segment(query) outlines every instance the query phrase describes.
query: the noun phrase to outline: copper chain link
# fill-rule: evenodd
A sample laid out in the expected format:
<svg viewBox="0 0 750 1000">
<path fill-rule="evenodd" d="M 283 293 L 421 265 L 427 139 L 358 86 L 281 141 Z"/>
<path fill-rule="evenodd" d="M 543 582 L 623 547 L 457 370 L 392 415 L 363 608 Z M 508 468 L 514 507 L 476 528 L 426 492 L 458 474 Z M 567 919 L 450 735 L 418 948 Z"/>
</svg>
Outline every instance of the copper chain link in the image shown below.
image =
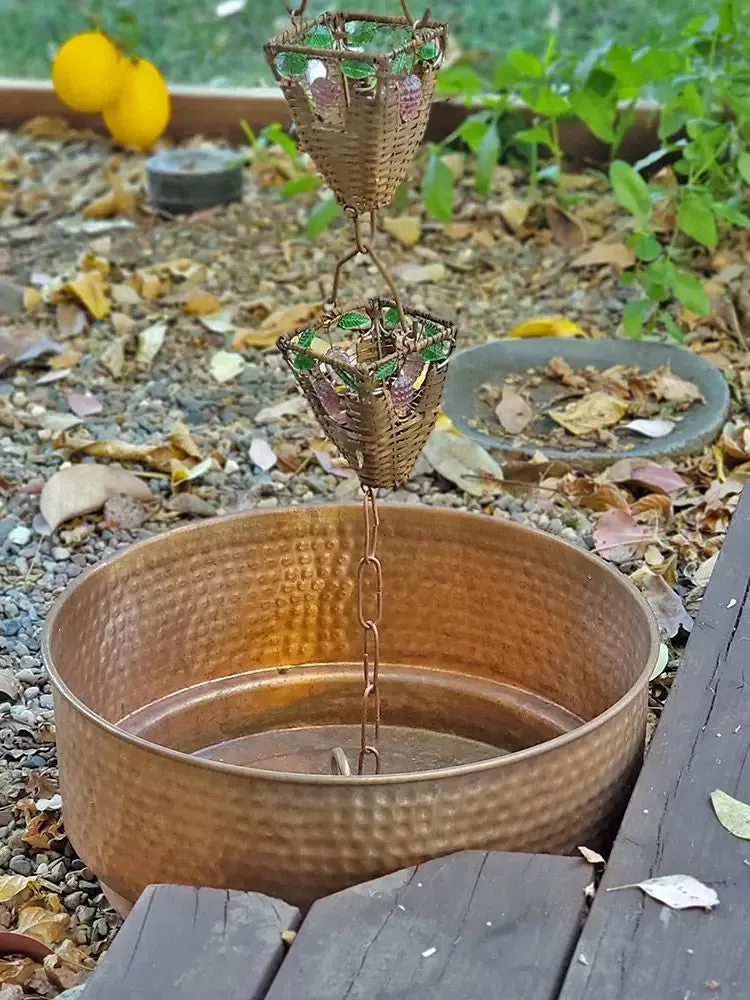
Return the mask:
<svg viewBox="0 0 750 1000">
<path fill-rule="evenodd" d="M 379 625 L 382 617 L 383 599 L 383 585 L 382 566 L 377 556 L 379 518 L 374 491 L 369 487 L 364 487 L 364 500 L 363 505 L 365 529 L 364 552 L 357 569 L 357 612 L 360 625 L 363 630 L 363 665 L 364 687 L 362 707 L 360 752 L 358 757 L 357 770 L 358 775 L 363 775 L 367 756 L 373 756 L 375 765 L 374 773 L 380 773 L 380 755 L 378 747 L 380 723 L 380 694 L 378 686 L 380 654 Z M 374 721 L 372 725 L 373 738 L 368 740 L 368 731 L 371 727 L 370 719 L 371 707 L 374 711 Z M 369 614 L 367 609 L 369 592 Z"/>
</svg>

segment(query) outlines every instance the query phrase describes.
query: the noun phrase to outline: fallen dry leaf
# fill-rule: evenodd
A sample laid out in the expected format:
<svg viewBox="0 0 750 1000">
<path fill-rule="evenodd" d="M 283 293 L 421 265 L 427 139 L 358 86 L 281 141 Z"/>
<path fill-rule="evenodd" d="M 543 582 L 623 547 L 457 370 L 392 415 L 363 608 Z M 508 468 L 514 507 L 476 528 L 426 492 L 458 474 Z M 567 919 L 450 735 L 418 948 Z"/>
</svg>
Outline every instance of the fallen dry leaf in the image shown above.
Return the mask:
<svg viewBox="0 0 750 1000">
<path fill-rule="evenodd" d="M 101 364 L 107 369 L 113 377 L 117 378 L 121 377 L 125 363 L 124 342 L 124 338 L 120 337 L 108 344 L 102 352 L 100 359 Z"/>
<path fill-rule="evenodd" d="M 666 467 L 652 464 L 635 467 L 629 478 L 650 488 L 668 494 L 684 488 L 687 484 L 683 478 L 674 470 Z"/>
<path fill-rule="evenodd" d="M 264 438 L 252 438 L 249 454 L 250 459 L 255 466 L 266 472 L 273 468 L 277 462 L 277 456 L 270 444 Z"/>
<path fill-rule="evenodd" d="M 415 216 L 386 217 L 382 219 L 383 228 L 405 246 L 410 247 L 416 245 L 419 241 L 421 237 L 421 221 L 419 217 Z"/>
<path fill-rule="evenodd" d="M 625 424 L 624 427 L 644 436 L 654 439 L 662 438 L 670 434 L 674 429 L 676 425 L 674 422 L 662 419 L 636 419 Z"/>
<path fill-rule="evenodd" d="M 424 264 L 409 263 L 401 264 L 396 271 L 399 278 L 406 284 L 415 284 L 438 283 L 444 280 L 447 275 L 447 271 L 444 265 L 439 262 Z"/>
<path fill-rule="evenodd" d="M 495 413 L 499 422 L 505 431 L 510 434 L 520 434 L 534 418 L 533 410 L 526 399 L 514 389 L 506 386 L 503 390 L 502 398 L 495 409 Z"/>
<path fill-rule="evenodd" d="M 602 855 L 595 851 L 585 846 L 579 846 L 578 850 L 587 862 L 593 865 L 600 865 L 604 866 L 606 862 Z"/>
<path fill-rule="evenodd" d="M 693 625 L 693 619 L 686 610 L 680 597 L 666 582 L 662 576 L 656 574 L 646 569 L 644 574 L 639 578 L 639 585 L 647 601 L 653 612 L 659 626 L 664 635 L 669 638 L 676 636 L 681 626 L 687 632 L 691 632 Z"/>
<path fill-rule="evenodd" d="M 638 888 L 654 899 L 673 909 L 679 910 L 693 908 L 711 909 L 720 902 L 716 891 L 689 875 L 676 874 L 656 877 L 636 883 L 608 888 L 608 892 L 617 891 L 630 888 Z"/>
<path fill-rule="evenodd" d="M 587 437 L 599 431 L 616 425 L 627 412 L 628 404 L 622 400 L 603 392 L 594 392 L 581 399 L 571 403 L 563 410 L 549 410 L 549 416 L 573 435 L 581 437 Z"/>
<path fill-rule="evenodd" d="M 672 510 L 672 505 L 668 495 L 660 493 L 652 493 L 641 498 L 634 503 L 629 508 L 634 517 L 644 514 L 654 514 L 659 519 L 665 521 L 671 516 Z"/>
<path fill-rule="evenodd" d="M 576 268 L 582 268 L 592 266 L 613 265 L 623 270 L 633 267 L 637 261 L 634 251 L 621 242 L 607 242 L 601 241 L 596 243 L 572 262 L 571 267 Z"/>
<path fill-rule="evenodd" d="M 76 297 L 85 307 L 91 316 L 95 319 L 102 319 L 110 313 L 111 303 L 108 297 L 104 278 L 97 269 L 80 273 L 75 279 L 63 286 L 63 290 Z"/>
<path fill-rule="evenodd" d="M 450 431 L 435 429 L 429 437 L 424 453 L 426 459 L 436 472 L 472 496 L 479 497 L 503 491 L 503 470 L 480 445 L 465 437 Z"/>
<path fill-rule="evenodd" d="M 110 191 L 87 205 L 83 210 L 83 215 L 92 219 L 103 219 L 123 215 L 133 218 L 137 215 L 137 202 L 135 193 L 127 188 L 119 176 L 115 173 L 110 173 L 109 179 L 112 186 Z"/>
<path fill-rule="evenodd" d="M 98 413 L 102 411 L 102 404 L 94 395 L 88 392 L 80 393 L 72 392 L 67 395 L 66 400 L 71 410 L 77 417 L 82 418 Z"/>
<path fill-rule="evenodd" d="M 547 317 L 540 317 L 518 324 L 507 336 L 524 338 L 533 337 L 558 337 L 563 338 L 567 337 L 586 336 L 585 332 L 574 322 L 562 316 L 551 316 Z"/>
<path fill-rule="evenodd" d="M 0 877 L 0 904 L 9 902 L 13 900 L 22 893 L 36 885 L 36 878 L 11 874 L 2 874 Z"/>
<path fill-rule="evenodd" d="M 53 913 L 42 907 L 28 906 L 21 910 L 18 916 L 17 932 L 26 934 L 50 946 L 63 940 L 70 917 L 68 913 Z"/>
<path fill-rule="evenodd" d="M 549 199 L 543 202 L 546 220 L 553 237 L 558 244 L 564 246 L 579 246 L 584 244 L 588 238 L 584 224 L 572 213 L 562 209 L 556 201 Z"/>
<path fill-rule="evenodd" d="M 724 828 L 739 839 L 750 840 L 750 805 L 735 798 L 723 791 L 717 789 L 712 792 L 710 797 L 716 815 L 719 821 Z"/>
<path fill-rule="evenodd" d="M 56 319 L 59 336 L 62 340 L 78 336 L 85 332 L 88 322 L 87 314 L 73 301 L 63 300 L 56 305 Z"/>
<path fill-rule="evenodd" d="M 68 467 L 57 472 L 45 483 L 40 498 L 40 508 L 51 532 L 68 519 L 99 510 L 110 496 L 124 494 L 146 502 L 153 499 L 148 486 L 141 480 L 125 470 L 115 467 L 87 463 Z"/>
<path fill-rule="evenodd" d="M 271 347 L 282 334 L 291 332 L 300 326 L 316 319 L 322 311 L 322 305 L 317 302 L 306 302 L 271 313 L 257 328 L 249 329 L 237 329 L 232 342 L 232 349 L 237 350 L 248 347 L 259 348 Z"/>
<path fill-rule="evenodd" d="M 306 399 L 298 393 L 293 396 L 289 396 L 277 403 L 262 408 L 255 416 L 254 423 L 259 426 L 273 423 L 286 416 L 297 417 L 310 412 Z"/>
<path fill-rule="evenodd" d="M 518 234 L 522 229 L 528 217 L 531 206 L 528 202 L 518 199 L 510 198 L 505 200 L 499 205 L 498 210 L 501 217 L 508 227 L 514 234 Z"/>
<path fill-rule="evenodd" d="M 59 839 L 63 836 L 63 827 L 61 818 L 45 812 L 40 812 L 29 819 L 26 829 L 21 838 L 25 843 L 38 850 L 47 850 L 52 842 Z"/>
<path fill-rule="evenodd" d="M 210 363 L 210 373 L 214 380 L 221 384 L 228 382 L 235 378 L 242 372 L 246 365 L 246 363 L 241 355 L 236 353 L 225 351 L 218 351 L 213 356 Z"/>
<path fill-rule="evenodd" d="M 656 372 L 652 392 L 658 399 L 680 405 L 685 405 L 705 401 L 701 391 L 692 383 L 674 374 L 667 368 Z"/>
<path fill-rule="evenodd" d="M 189 429 L 183 422 L 177 422 L 173 427 L 169 437 L 170 442 L 187 456 L 199 460 L 201 459 L 201 452 L 198 446 L 192 437 Z"/>
<path fill-rule="evenodd" d="M 647 534 L 647 528 L 636 523 L 633 517 L 626 511 L 614 509 L 605 513 L 597 522 L 594 533 L 595 551 L 606 559 L 616 564 L 622 563 L 632 559 L 638 546 Z"/>
<path fill-rule="evenodd" d="M 136 364 L 141 371 L 149 371 L 156 356 L 163 345 L 168 326 L 167 321 L 158 321 L 138 333 L 138 348 L 136 356 Z"/>
<path fill-rule="evenodd" d="M 221 302 L 212 294 L 205 291 L 196 291 L 188 298 L 183 307 L 184 311 L 187 315 L 198 316 L 208 315 L 217 312 L 221 309 Z"/>
</svg>

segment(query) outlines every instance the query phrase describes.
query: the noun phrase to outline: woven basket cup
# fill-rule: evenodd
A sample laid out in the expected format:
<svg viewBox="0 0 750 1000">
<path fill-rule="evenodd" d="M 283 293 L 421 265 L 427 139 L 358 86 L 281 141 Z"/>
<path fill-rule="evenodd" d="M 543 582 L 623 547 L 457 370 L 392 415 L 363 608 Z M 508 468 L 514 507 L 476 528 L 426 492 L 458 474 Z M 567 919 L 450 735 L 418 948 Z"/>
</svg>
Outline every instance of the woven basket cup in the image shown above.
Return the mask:
<svg viewBox="0 0 750 1000">
<path fill-rule="evenodd" d="M 405 18 L 329 12 L 292 28 L 264 45 L 267 59 L 291 109 L 301 149 L 308 152 L 341 203 L 361 214 L 387 206 L 391 201 L 425 135 L 437 74 L 445 51 L 447 25 L 429 20 L 414 27 Z M 404 42 L 382 52 L 373 51 L 382 37 L 382 49 L 402 37 Z"/>
<path fill-rule="evenodd" d="M 390 488 L 406 482 L 434 426 L 442 396 L 448 360 L 455 346 L 456 328 L 428 314 L 406 309 L 407 322 L 413 324 L 408 337 L 402 339 L 397 308 L 393 300 L 378 298 L 278 340 L 278 346 L 301 389 L 311 405 L 326 435 L 334 442 L 365 485 L 374 488 Z M 333 342 L 342 335 L 355 338 L 348 352 Z"/>
</svg>

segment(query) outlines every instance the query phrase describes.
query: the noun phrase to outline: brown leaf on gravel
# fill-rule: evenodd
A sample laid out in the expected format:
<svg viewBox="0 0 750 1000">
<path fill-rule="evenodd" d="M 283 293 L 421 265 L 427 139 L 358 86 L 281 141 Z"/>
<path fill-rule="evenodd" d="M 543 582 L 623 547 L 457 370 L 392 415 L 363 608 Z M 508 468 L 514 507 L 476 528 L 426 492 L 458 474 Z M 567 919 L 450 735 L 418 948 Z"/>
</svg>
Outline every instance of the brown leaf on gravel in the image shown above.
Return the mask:
<svg viewBox="0 0 750 1000">
<path fill-rule="evenodd" d="M 206 291 L 195 291 L 187 300 L 184 305 L 184 311 L 187 315 L 196 316 L 201 316 L 213 314 L 221 309 L 221 303 L 216 296 Z"/>
<path fill-rule="evenodd" d="M 508 227 L 514 234 L 518 234 L 523 228 L 529 214 L 531 206 L 529 202 L 514 198 L 508 198 L 499 205 L 498 212 Z"/>
<path fill-rule="evenodd" d="M 645 569 L 639 576 L 638 583 L 657 620 L 659 627 L 668 638 L 675 637 L 681 627 L 688 632 L 692 630 L 693 620 L 686 610 L 680 597 L 667 583 L 662 576 L 653 573 Z"/>
<path fill-rule="evenodd" d="M 198 446 L 193 439 L 189 429 L 183 422 L 176 422 L 169 436 L 169 441 L 186 455 L 199 460 L 201 459 L 201 452 Z"/>
<path fill-rule="evenodd" d="M 609 242 L 601 241 L 596 243 L 572 262 L 571 267 L 576 268 L 582 268 L 594 266 L 612 265 L 622 270 L 633 267 L 636 262 L 636 256 L 633 250 L 621 242 Z"/>
<path fill-rule="evenodd" d="M 152 500 L 152 494 L 144 482 L 123 469 L 87 463 L 68 467 L 57 472 L 44 485 L 40 499 L 40 509 L 52 532 L 62 523 L 75 517 L 98 510 L 103 506 L 108 497 L 117 494 L 124 494 L 146 501 Z"/>
<path fill-rule="evenodd" d="M 633 518 L 628 512 L 619 509 L 608 511 L 598 520 L 594 533 L 595 551 L 606 559 L 618 564 L 632 559 L 638 547 L 642 542 L 647 533 L 647 529 L 643 526 L 637 524 Z"/>
<path fill-rule="evenodd" d="M 556 242 L 562 246 L 576 246 L 583 245 L 588 238 L 584 224 L 573 214 L 563 209 L 552 198 L 543 202 L 547 224 Z"/>
<path fill-rule="evenodd" d="M 403 245 L 407 247 L 411 247 L 417 244 L 421 237 L 421 219 L 416 216 L 405 216 L 395 217 L 384 217 L 382 221 L 383 228 Z"/>
<path fill-rule="evenodd" d="M 68 913 L 52 913 L 48 909 L 37 906 L 27 906 L 19 912 L 17 931 L 21 933 L 27 934 L 49 946 L 62 941 L 65 936 L 70 917 Z"/>
<path fill-rule="evenodd" d="M 510 434 L 520 434 L 534 418 L 534 412 L 527 400 L 518 392 L 512 388 L 505 386 L 501 400 L 494 409 L 498 420 L 505 431 Z"/>
<path fill-rule="evenodd" d="M 237 350 L 248 347 L 263 348 L 272 346 L 283 333 L 290 333 L 296 328 L 317 318 L 322 313 L 322 304 L 318 302 L 306 302 L 272 312 L 258 327 L 253 329 L 238 329 L 235 333 L 232 343 L 232 349 Z"/>
<path fill-rule="evenodd" d="M 96 270 L 82 272 L 73 280 L 63 286 L 63 290 L 72 295 L 82 303 L 94 319 L 102 319 L 110 313 L 111 305 L 104 279 L 101 273 Z"/>
<path fill-rule="evenodd" d="M 45 812 L 40 812 L 30 818 L 21 839 L 31 847 L 40 850 L 47 850 L 52 842 L 63 836 L 63 827 L 61 817 Z"/>
<path fill-rule="evenodd" d="M 668 496 L 661 493 L 652 493 L 641 498 L 631 505 L 630 510 L 631 514 L 636 518 L 640 515 L 654 515 L 659 519 L 664 521 L 668 520 L 672 513 L 672 505 Z"/>
<path fill-rule="evenodd" d="M 88 325 L 88 318 L 85 312 L 73 301 L 64 300 L 58 303 L 56 307 L 56 319 L 59 337 L 63 340 L 81 335 L 86 329 Z"/>
<path fill-rule="evenodd" d="M 70 448 L 75 452 L 82 453 L 95 457 L 114 461 L 143 464 L 157 471 L 169 474 L 171 470 L 171 464 L 174 459 L 181 460 L 186 456 L 172 445 L 135 445 L 128 442 L 111 439 L 89 442 L 63 437 L 55 445 L 61 448 Z"/>
<path fill-rule="evenodd" d="M 594 484 L 594 490 L 586 495 L 582 495 L 579 501 L 580 506 L 590 510 L 602 512 L 613 509 L 628 510 L 628 501 L 624 493 L 612 483 Z"/>
<path fill-rule="evenodd" d="M 88 218 L 101 219 L 122 215 L 135 219 L 138 214 L 136 194 L 125 186 L 118 174 L 112 172 L 109 177 L 112 186 L 109 192 L 88 204 L 83 210 L 83 215 Z"/>
</svg>

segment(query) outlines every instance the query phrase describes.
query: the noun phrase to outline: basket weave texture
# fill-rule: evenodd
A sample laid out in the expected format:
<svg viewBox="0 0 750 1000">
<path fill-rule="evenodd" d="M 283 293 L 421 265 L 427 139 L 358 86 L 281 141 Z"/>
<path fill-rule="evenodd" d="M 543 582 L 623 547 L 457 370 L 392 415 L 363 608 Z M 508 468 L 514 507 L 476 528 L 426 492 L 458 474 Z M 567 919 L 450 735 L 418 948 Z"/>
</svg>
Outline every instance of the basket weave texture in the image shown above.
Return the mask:
<svg viewBox="0 0 750 1000">
<path fill-rule="evenodd" d="M 336 11 L 295 25 L 264 45 L 266 57 L 290 107 L 301 148 L 311 156 L 341 204 L 360 213 L 373 211 L 389 205 L 425 135 L 438 70 L 444 56 L 447 33 L 446 25 L 428 20 L 412 26 L 407 19 Z"/>
<path fill-rule="evenodd" d="M 365 486 L 373 488 L 391 488 L 406 482 L 435 424 L 445 381 L 447 364 L 455 346 L 456 332 L 452 325 L 429 314 L 406 308 L 405 315 L 412 328 L 404 336 L 394 300 L 377 298 L 280 339 L 277 345 L 328 437 L 335 443 Z M 347 350 L 334 340 L 354 336 Z"/>
</svg>

